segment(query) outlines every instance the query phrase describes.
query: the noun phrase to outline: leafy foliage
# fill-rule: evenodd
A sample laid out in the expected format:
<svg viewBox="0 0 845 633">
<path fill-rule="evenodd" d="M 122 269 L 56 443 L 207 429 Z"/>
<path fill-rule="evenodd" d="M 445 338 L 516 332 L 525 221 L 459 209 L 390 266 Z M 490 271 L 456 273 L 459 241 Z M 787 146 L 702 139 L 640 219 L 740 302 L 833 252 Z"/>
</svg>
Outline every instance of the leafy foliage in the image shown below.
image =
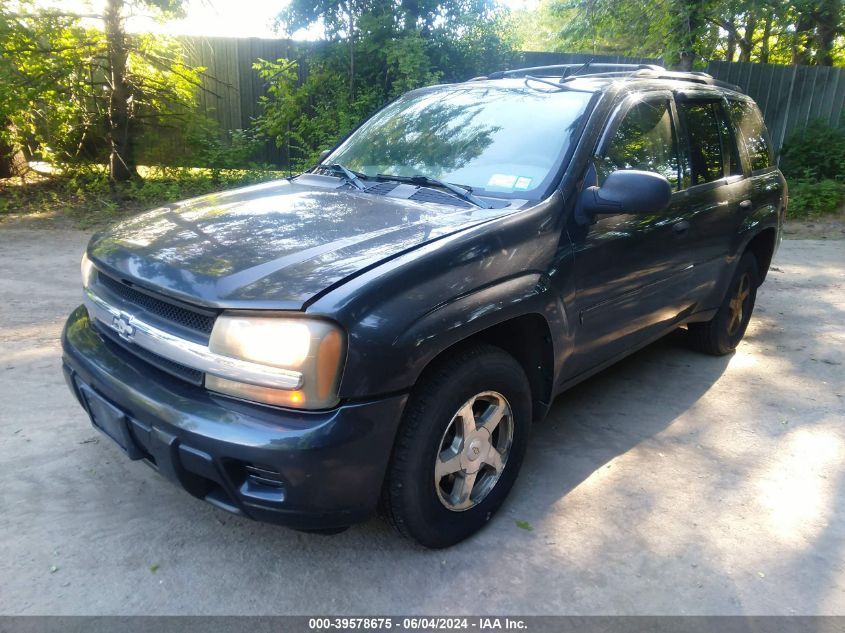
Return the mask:
<svg viewBox="0 0 845 633">
<path fill-rule="evenodd" d="M 548 26 L 549 18 L 557 20 L 557 32 L 542 39 L 545 49 L 588 52 L 661 58 L 670 65 L 688 69 L 704 60 L 715 59 L 756 62 L 830 65 L 844 62 L 845 9 L 841 0 L 644 0 L 637 2 L 618 0 L 545 0 L 536 10 L 519 16 L 521 42 L 536 50 L 531 41 Z"/>
<path fill-rule="evenodd" d="M 441 81 L 463 80 L 506 65 L 512 53 L 512 44 L 503 34 L 506 15 L 486 0 L 348 0 L 344 2 L 294 0 L 280 17 L 281 23 L 290 33 L 322 19 L 329 41 L 309 57 L 307 65 L 296 59 L 259 60 L 254 67 L 268 85 L 268 96 L 262 100 L 263 113 L 256 123 L 259 130 L 289 152 L 291 165 L 298 170 L 313 164 L 320 152 L 331 147 L 352 130 L 355 125 L 391 99 L 411 89 Z"/>
<path fill-rule="evenodd" d="M 845 199 L 845 188 L 840 182 L 829 179 L 817 180 L 810 178 L 802 178 L 789 181 L 789 200 L 788 213 L 790 217 L 800 218 L 817 216 L 836 212 L 840 207 Z"/>
<path fill-rule="evenodd" d="M 79 16 L 37 6 L 35 0 L 18 0 L 0 5 L 0 140 L 11 146 L 27 148 L 32 156 L 54 163 L 74 164 L 104 160 L 110 149 L 111 125 L 116 87 L 113 44 L 110 31 L 84 26 Z M 184 130 L 197 102 L 201 68 L 187 66 L 180 44 L 174 39 L 159 35 L 123 34 L 126 60 L 122 82 L 127 120 L 125 134 L 135 140 L 147 129 Z M 136 0 L 136 4 L 173 14 L 181 3 L 174 0 Z M 125 159 L 134 165 L 132 155 Z M 110 0 L 109 5 L 124 3 Z"/>
<path fill-rule="evenodd" d="M 19 147 L 40 148 L 45 158 L 78 156 L 86 150 L 86 129 L 97 125 L 94 98 L 100 79 L 92 76 L 103 43 L 101 33 L 80 27 L 78 22 L 55 11 L 36 12 L 33 0 L 23 0 L 15 5 L 0 4 L 0 138 L 7 144 Z"/>
<path fill-rule="evenodd" d="M 835 212 L 845 199 L 845 128 L 832 128 L 823 120 L 815 120 L 810 123 L 807 128 L 797 131 L 791 135 L 785 144 L 781 154 L 780 166 L 789 183 L 789 197 L 788 214 L 793 217 L 815 216 Z"/>
<path fill-rule="evenodd" d="M 824 120 L 814 120 L 804 129 L 796 131 L 786 141 L 781 153 L 780 167 L 788 178 L 813 180 L 836 179 L 845 179 L 845 128 L 832 128 Z"/>
<path fill-rule="evenodd" d="M 223 133 L 216 122 L 206 117 L 196 116 L 189 119 L 184 135 L 192 165 L 208 168 L 215 178 L 224 170 L 241 169 L 247 167 L 260 170 L 265 168 L 252 160 L 264 144 L 264 139 L 256 129 L 238 129 Z M 165 162 L 159 162 L 155 164 L 168 164 Z"/>
<path fill-rule="evenodd" d="M 525 10 L 513 12 L 508 18 L 507 29 L 519 50 L 540 52 L 555 51 L 561 51 L 561 46 L 565 45 L 562 35 L 569 24 L 570 19 L 564 11 L 560 10 L 554 0 L 543 0 L 532 10 Z"/>
<path fill-rule="evenodd" d="M 82 228 L 96 226 L 109 222 L 127 213 L 141 211 L 165 203 L 281 177 L 281 173 L 258 169 L 246 170 L 167 167 L 140 168 L 142 178 L 128 183 L 117 195 L 110 183 L 108 171 L 101 165 L 78 165 L 73 171 L 46 176 L 30 174 L 26 179 L 14 178 L 0 180 L 0 221 L 11 216 L 34 214 L 49 217 L 67 217 Z"/>
</svg>

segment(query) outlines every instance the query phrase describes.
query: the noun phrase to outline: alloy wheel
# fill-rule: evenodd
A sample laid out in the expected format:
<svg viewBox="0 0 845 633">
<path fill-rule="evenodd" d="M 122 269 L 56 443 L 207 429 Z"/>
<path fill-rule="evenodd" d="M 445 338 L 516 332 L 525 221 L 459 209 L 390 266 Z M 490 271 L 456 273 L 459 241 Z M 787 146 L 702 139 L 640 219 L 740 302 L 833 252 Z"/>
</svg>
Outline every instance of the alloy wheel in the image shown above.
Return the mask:
<svg viewBox="0 0 845 633">
<path fill-rule="evenodd" d="M 465 402 L 453 416 L 441 439 L 434 469 L 434 482 L 439 500 L 449 510 L 457 512 L 468 510 L 481 502 L 496 485 L 504 469 L 512 445 L 514 424 L 511 406 L 502 394 L 491 390 L 477 394 Z"/>
<path fill-rule="evenodd" d="M 742 325 L 744 315 L 747 311 L 747 301 L 750 294 L 751 286 L 751 282 L 749 274 L 745 272 L 740 278 L 737 284 L 735 292 L 730 300 L 729 305 L 728 336 L 733 336 Z"/>
</svg>

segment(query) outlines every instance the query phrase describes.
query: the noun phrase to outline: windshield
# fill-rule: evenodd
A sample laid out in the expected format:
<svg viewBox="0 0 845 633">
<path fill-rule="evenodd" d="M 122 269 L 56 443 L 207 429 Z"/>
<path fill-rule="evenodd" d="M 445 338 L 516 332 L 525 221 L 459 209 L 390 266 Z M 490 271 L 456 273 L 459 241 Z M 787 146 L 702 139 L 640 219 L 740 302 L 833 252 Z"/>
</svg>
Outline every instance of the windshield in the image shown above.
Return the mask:
<svg viewBox="0 0 845 633">
<path fill-rule="evenodd" d="M 567 153 L 592 95 L 584 92 L 568 91 L 547 92 L 529 89 L 467 86 L 458 85 L 411 93 L 397 100 L 370 118 L 322 163 L 339 164 L 369 177 L 384 174 L 404 176 L 422 175 L 469 187 L 476 192 L 513 197 L 534 198 L 547 187 Z"/>
</svg>

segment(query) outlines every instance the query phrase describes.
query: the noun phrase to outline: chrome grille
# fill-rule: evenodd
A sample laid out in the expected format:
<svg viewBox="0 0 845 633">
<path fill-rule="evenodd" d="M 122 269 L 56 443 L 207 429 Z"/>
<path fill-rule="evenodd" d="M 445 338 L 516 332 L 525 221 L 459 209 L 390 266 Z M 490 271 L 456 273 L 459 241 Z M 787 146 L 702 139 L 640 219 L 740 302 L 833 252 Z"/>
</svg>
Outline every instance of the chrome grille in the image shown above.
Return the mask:
<svg viewBox="0 0 845 633">
<path fill-rule="evenodd" d="M 95 321 L 95 328 L 111 346 L 119 348 L 121 352 L 133 355 L 143 361 L 162 371 L 188 382 L 199 386 L 203 384 L 204 376 L 203 372 L 170 360 L 131 343 L 125 341 L 113 330 L 100 323 Z"/>
<path fill-rule="evenodd" d="M 115 305 L 89 288 L 84 293 L 86 308 L 91 319 L 97 321 L 105 327 L 113 329 L 128 344 L 123 347 L 134 351 L 138 348 L 179 365 L 227 379 L 266 387 L 284 389 L 299 389 L 302 385 L 302 374 L 296 371 L 262 364 L 215 353 L 209 349 L 206 342 L 199 342 L 164 328 L 145 318 L 143 314 L 128 314 L 119 306 Z"/>
<path fill-rule="evenodd" d="M 206 335 L 210 335 L 215 321 L 214 316 L 196 312 L 184 307 L 157 298 L 135 289 L 128 285 L 105 274 L 98 272 L 98 281 L 104 288 L 124 301 L 138 307 L 147 312 L 165 320 Z"/>
</svg>

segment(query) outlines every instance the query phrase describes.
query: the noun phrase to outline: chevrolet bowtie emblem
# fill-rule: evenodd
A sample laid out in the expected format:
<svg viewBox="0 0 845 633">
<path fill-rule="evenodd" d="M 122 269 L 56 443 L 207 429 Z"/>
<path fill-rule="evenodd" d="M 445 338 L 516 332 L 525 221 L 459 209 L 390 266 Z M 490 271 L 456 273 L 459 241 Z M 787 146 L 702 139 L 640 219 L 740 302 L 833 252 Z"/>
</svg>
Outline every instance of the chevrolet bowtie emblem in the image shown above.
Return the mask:
<svg viewBox="0 0 845 633">
<path fill-rule="evenodd" d="M 118 333 L 121 338 L 127 341 L 131 341 L 136 329 L 131 323 L 131 317 L 126 314 L 122 313 L 113 317 L 112 326 L 114 330 Z"/>
</svg>

